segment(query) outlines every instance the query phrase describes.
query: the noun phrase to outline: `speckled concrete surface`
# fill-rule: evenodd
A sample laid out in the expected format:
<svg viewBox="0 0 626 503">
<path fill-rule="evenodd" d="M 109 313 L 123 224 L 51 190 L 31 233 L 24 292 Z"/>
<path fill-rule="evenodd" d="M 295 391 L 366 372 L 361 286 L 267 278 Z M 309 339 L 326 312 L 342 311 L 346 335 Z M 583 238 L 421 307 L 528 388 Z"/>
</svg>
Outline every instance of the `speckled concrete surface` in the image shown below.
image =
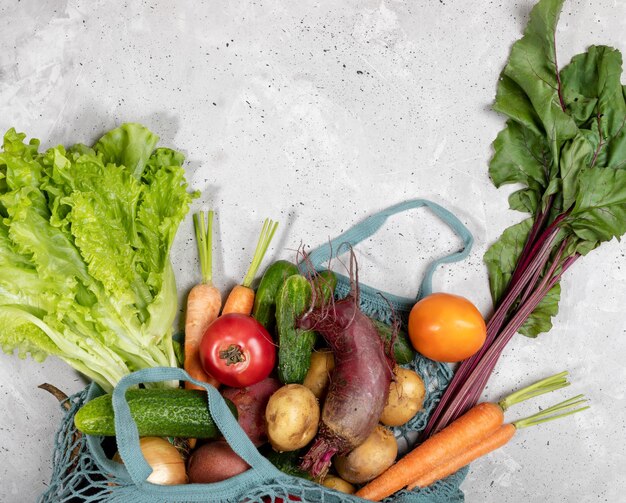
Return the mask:
<svg viewBox="0 0 626 503">
<path fill-rule="evenodd" d="M 281 232 L 272 250 L 273 258 L 290 257 L 300 242 L 318 244 L 374 211 L 411 197 L 429 198 L 452 208 L 477 236 L 474 251 L 466 262 L 445 267 L 436 278 L 435 289 L 468 295 L 487 316 L 491 308 L 482 253 L 501 231 L 521 217 L 507 210 L 507 190 L 495 191 L 486 176 L 492 141 L 504 122 L 490 108 L 497 79 L 512 42 L 521 36 L 532 0 L 463 2 L 459 0 L 274 2 L 250 1 L 217 2 L 1 0 L 0 13 L 0 130 L 14 127 L 42 140 L 44 145 L 90 142 L 122 121 L 141 121 L 161 136 L 163 142 L 186 152 L 189 181 L 204 193 L 193 209 L 210 206 L 218 210 L 216 282 L 226 288 L 243 276 L 261 218 L 269 215 L 281 221 Z M 551 333 L 533 341 L 518 336 L 508 347 L 486 391 L 487 399 L 561 369 L 570 369 L 574 383 L 571 393 L 584 392 L 591 398 L 593 410 L 563 422 L 524 431 L 506 448 L 475 463 L 463 487 L 468 502 L 620 502 L 626 467 L 626 369 L 622 360 L 626 350 L 624 245 L 612 241 L 578 263 L 566 276 L 561 310 Z M 0 418 L 0 502 L 34 501 L 49 479 L 53 435 L 61 414 L 53 400 L 36 387 L 46 380 L 70 392 L 84 386 L 79 376 L 55 360 L 40 364 L 0 354 L 0 395 L 4 412 Z M 359 248 L 362 281 L 399 294 L 413 294 L 426 260 L 458 246 L 453 237 L 425 211 L 394 218 L 387 229 Z M 625 51 L 626 5 L 623 0 L 566 1 L 558 36 L 561 62 L 593 43 L 607 43 Z M 197 267 L 189 218 L 181 227 L 173 252 L 181 298 L 195 280 Z M 520 416 L 533 409 L 530 405 L 516 410 Z"/>
</svg>

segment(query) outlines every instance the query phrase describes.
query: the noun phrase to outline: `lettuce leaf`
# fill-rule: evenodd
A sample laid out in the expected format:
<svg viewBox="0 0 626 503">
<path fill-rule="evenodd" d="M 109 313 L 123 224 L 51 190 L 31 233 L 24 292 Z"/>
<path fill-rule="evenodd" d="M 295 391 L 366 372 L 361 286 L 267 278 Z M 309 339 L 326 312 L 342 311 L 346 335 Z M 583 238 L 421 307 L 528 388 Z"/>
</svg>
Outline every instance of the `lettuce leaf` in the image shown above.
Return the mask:
<svg viewBox="0 0 626 503">
<path fill-rule="evenodd" d="M 170 250 L 179 225 L 187 213 L 194 194 L 188 192 L 181 153 L 165 148 L 156 148 L 159 138 L 142 125 L 130 123 L 108 132 L 92 147 L 78 144 L 66 149 L 60 145 L 40 153 L 38 139 L 25 143 L 26 136 L 11 129 L 5 134 L 0 159 L 0 343 L 4 351 L 41 361 L 48 355 L 59 357 L 109 391 L 123 375 L 144 367 L 177 365 L 172 338 L 172 326 L 177 310 L 176 284 L 170 261 Z"/>
</svg>

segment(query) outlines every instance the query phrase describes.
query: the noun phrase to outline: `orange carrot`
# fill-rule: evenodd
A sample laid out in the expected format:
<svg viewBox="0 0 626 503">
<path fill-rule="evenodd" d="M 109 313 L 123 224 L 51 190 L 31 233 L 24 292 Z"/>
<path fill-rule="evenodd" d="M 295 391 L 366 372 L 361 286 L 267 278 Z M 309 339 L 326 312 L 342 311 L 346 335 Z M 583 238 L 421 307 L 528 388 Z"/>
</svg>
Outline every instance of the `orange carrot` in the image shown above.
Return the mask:
<svg viewBox="0 0 626 503">
<path fill-rule="evenodd" d="M 231 291 L 226 301 L 222 310 L 222 314 L 235 313 L 250 315 L 253 308 L 255 297 L 255 293 L 251 286 L 254 279 L 267 250 L 276 230 L 278 223 L 269 219 L 265 219 L 263 226 L 251 264 L 243 281 L 240 285 L 235 286 Z"/>
<path fill-rule="evenodd" d="M 253 289 L 243 285 L 236 285 L 229 294 L 222 310 L 222 314 L 235 313 L 245 314 L 247 315 L 251 314 L 255 297 L 255 293 Z"/>
<path fill-rule="evenodd" d="M 184 354 L 184 368 L 192 378 L 209 383 L 218 388 L 219 384 L 216 379 L 205 372 L 200 361 L 199 352 L 200 343 L 207 327 L 218 317 L 221 305 L 221 293 L 212 283 L 212 233 L 213 211 L 209 211 L 205 223 L 205 216 L 203 212 L 194 215 L 194 224 L 196 235 L 202 275 L 202 282 L 194 286 L 188 294 L 185 327 Z M 203 389 L 191 383 L 185 381 L 185 389 Z"/>
<path fill-rule="evenodd" d="M 470 447 L 461 451 L 461 453 L 455 456 L 414 480 L 407 488 L 409 490 L 426 487 L 437 481 L 449 476 L 478 458 L 504 445 L 514 436 L 516 429 L 513 424 L 508 423 L 502 425 L 497 429 L 485 438 L 475 443 Z"/>
<path fill-rule="evenodd" d="M 567 372 L 562 372 L 533 384 L 506 397 L 497 403 L 481 402 L 449 425 L 429 438 L 393 465 L 386 471 L 359 490 L 356 495 L 366 499 L 378 501 L 413 483 L 474 445 L 487 438 L 503 425 L 504 411 L 512 405 L 528 399 L 569 385 L 566 379 Z"/>
<path fill-rule="evenodd" d="M 477 405 L 421 444 L 402 458 L 379 476 L 357 491 L 356 496 L 374 501 L 378 501 L 394 493 L 435 468 L 441 463 L 449 459 L 452 455 L 479 440 L 487 437 L 502 425 L 504 416 L 502 410 L 497 404 L 486 402 Z"/>
<path fill-rule="evenodd" d="M 423 488 L 454 473 L 480 457 L 497 449 L 508 443 L 520 428 L 532 426 L 548 421 L 560 418 L 589 408 L 589 406 L 574 408 L 585 401 L 581 394 L 524 419 L 502 425 L 490 435 L 466 449 L 429 472 L 415 479 L 406 489 L 412 490 L 417 487 Z"/>
</svg>

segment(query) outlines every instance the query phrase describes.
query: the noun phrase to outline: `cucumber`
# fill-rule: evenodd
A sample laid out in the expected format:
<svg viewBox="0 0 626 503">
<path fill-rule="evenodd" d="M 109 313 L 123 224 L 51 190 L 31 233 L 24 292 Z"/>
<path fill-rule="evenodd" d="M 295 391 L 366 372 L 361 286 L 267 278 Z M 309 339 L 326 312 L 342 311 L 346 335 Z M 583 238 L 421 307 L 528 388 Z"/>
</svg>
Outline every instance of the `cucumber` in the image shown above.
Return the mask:
<svg viewBox="0 0 626 503">
<path fill-rule="evenodd" d="M 336 287 L 337 282 L 337 278 L 333 271 L 329 270 L 324 270 L 319 272 L 315 278 L 314 283 L 319 286 L 322 292 L 324 301 L 328 301 L 331 295 L 333 295 Z"/>
<path fill-rule="evenodd" d="M 283 452 L 279 452 L 269 449 L 265 456 L 276 468 L 289 475 L 302 478 L 309 480 L 312 480 L 312 476 L 306 471 L 302 470 L 299 466 L 301 458 L 305 453 L 300 450 Z"/>
<path fill-rule="evenodd" d="M 219 437 L 221 434 L 208 411 L 206 391 L 200 390 L 171 389 L 133 389 L 127 391 L 126 398 L 130 408 L 131 415 L 137 426 L 140 436 L 153 436 L 210 439 Z M 115 436 L 114 417 L 111 394 L 105 394 L 90 401 L 80 408 L 74 419 L 75 427 L 84 434 L 103 436 Z M 237 410 L 233 403 L 226 399 L 228 406 L 237 418 Z"/>
<path fill-rule="evenodd" d="M 413 348 L 406 332 L 400 329 L 397 334 L 393 346 L 393 353 L 397 364 L 402 365 L 410 363 L 414 358 L 416 353 Z M 374 325 L 385 345 L 390 341 L 393 333 L 393 328 L 389 325 L 378 320 L 371 318 L 374 324 Z"/>
<path fill-rule="evenodd" d="M 278 377 L 283 384 L 294 383 L 302 384 L 310 366 L 310 358 L 316 339 L 316 333 L 312 330 L 303 330 L 296 327 L 297 319 L 310 307 L 312 289 L 308 280 L 303 275 L 292 275 L 285 280 L 278 293 L 276 300 L 276 321 L 278 336 Z"/>
<path fill-rule="evenodd" d="M 276 321 L 278 336 L 278 377 L 283 384 L 297 383 L 302 384 L 310 366 L 311 354 L 317 338 L 316 332 L 312 330 L 303 330 L 296 327 L 298 318 L 310 307 L 312 296 L 312 288 L 308 279 L 301 275 L 292 275 L 286 279 L 280 289 L 276 298 Z M 323 300 L 328 300 L 333 293 L 336 283 L 336 277 L 332 271 L 322 271 L 314 281 L 321 291 Z"/>
<path fill-rule="evenodd" d="M 276 296 L 280 288 L 287 277 L 298 274 L 298 270 L 297 266 L 290 262 L 285 260 L 278 260 L 270 265 L 264 273 L 256 292 L 252 315 L 260 323 L 271 333 L 274 330 L 276 321 L 275 315 L 276 309 Z"/>
</svg>

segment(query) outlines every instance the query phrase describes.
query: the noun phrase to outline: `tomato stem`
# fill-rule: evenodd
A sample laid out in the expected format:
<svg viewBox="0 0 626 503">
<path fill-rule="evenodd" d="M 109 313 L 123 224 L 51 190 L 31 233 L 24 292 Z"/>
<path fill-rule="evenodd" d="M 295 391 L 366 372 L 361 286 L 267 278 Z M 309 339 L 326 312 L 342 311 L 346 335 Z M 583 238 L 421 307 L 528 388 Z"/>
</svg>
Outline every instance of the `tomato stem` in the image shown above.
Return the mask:
<svg viewBox="0 0 626 503">
<path fill-rule="evenodd" d="M 224 360 L 226 360 L 226 365 L 229 366 L 238 363 L 244 362 L 246 359 L 241 347 L 240 345 L 231 344 L 228 348 L 219 352 L 219 357 Z"/>
</svg>

